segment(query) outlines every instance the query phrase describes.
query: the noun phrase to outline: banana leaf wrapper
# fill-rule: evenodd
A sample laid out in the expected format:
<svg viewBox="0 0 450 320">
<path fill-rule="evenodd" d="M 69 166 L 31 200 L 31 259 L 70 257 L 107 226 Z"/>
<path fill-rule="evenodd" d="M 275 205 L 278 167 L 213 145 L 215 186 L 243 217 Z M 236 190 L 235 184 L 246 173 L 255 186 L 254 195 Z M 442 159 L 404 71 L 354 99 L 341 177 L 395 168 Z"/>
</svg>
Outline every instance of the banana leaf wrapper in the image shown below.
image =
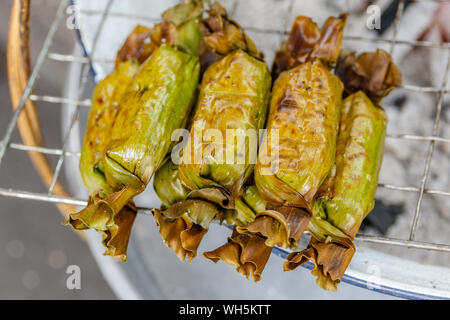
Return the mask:
<svg viewBox="0 0 450 320">
<path fill-rule="evenodd" d="M 129 48 L 122 49 L 122 55 L 126 55 L 127 59 L 116 64 L 115 70 L 98 84 L 93 93 L 92 102 L 85 135 L 83 142 L 79 165 L 79 169 L 83 182 L 89 193 L 88 205 L 100 201 L 105 197 L 113 193 L 113 189 L 107 184 L 101 161 L 105 154 L 111 133 L 112 125 L 120 107 L 120 101 L 132 79 L 139 67 L 138 56 L 138 46 L 142 47 L 144 43 L 135 43 L 133 49 Z M 127 259 L 126 253 L 131 229 L 135 219 L 137 211 L 134 203 L 131 201 L 113 216 L 106 214 L 97 214 L 92 211 L 83 211 L 71 214 L 69 219 L 62 224 L 69 225 L 78 230 L 95 229 L 102 234 L 102 242 L 106 249 L 104 254 L 123 261 Z M 128 37 L 124 45 L 136 36 L 148 32 L 148 28 L 141 26 L 137 26 Z"/>
<path fill-rule="evenodd" d="M 198 57 L 187 54 L 164 44 L 153 53 L 141 66 L 127 88 L 120 102 L 121 106 L 113 122 L 105 154 L 99 166 L 104 174 L 107 184 L 114 192 L 98 201 L 91 202 L 86 208 L 76 215 L 93 217 L 100 216 L 109 216 L 114 217 L 133 197 L 142 192 L 170 148 L 172 130 L 184 127 L 188 115 L 195 98 L 199 74 L 199 66 Z"/>
<path fill-rule="evenodd" d="M 253 223 L 236 230 L 241 233 L 259 234 L 266 239 L 265 244 L 269 246 L 278 245 L 282 247 L 295 249 L 298 241 L 308 225 L 311 214 L 310 205 L 318 189 L 333 167 L 342 98 L 343 85 L 339 78 L 331 73 L 330 66 L 337 60 L 343 36 L 343 30 L 347 16 L 343 14 L 337 18 L 331 17 L 327 20 L 322 30 L 310 18 L 301 16 L 296 18 L 288 39 L 282 46 L 276 57 L 273 68 L 273 75 L 278 77 L 273 85 L 267 129 L 258 156 L 258 162 L 255 169 L 255 181 L 262 198 L 269 202 L 268 210 L 259 213 Z"/>
<path fill-rule="evenodd" d="M 178 167 L 168 159 L 155 175 L 154 182 L 155 190 L 163 204 L 162 209 L 156 209 L 152 210 L 155 221 L 159 228 L 160 234 L 166 245 L 173 250 L 179 259 L 183 262 L 187 256 L 190 263 L 197 255 L 197 250 L 203 237 L 206 233 L 210 223 L 214 219 L 224 220 L 229 224 L 233 222 L 243 226 L 254 220 L 255 213 L 266 209 L 266 202 L 259 196 L 256 186 L 245 187 L 243 198 L 236 200 L 235 210 L 226 210 L 211 202 L 197 199 L 180 201 L 188 196 L 188 190 L 184 188 L 178 176 Z M 239 273 L 244 274 L 247 278 L 251 275 L 254 280 L 258 281 L 270 255 L 272 248 L 264 245 L 265 239 L 258 235 L 250 234 L 239 234 L 235 230 L 227 243 L 215 250 L 202 254 L 207 258 L 215 262 L 222 260 L 228 264 L 236 266 Z"/>
<path fill-rule="evenodd" d="M 259 60 L 260 56 L 254 44 L 239 25 L 228 17 L 226 11 L 218 3 L 214 3 L 209 10 L 207 19 L 202 20 L 203 39 L 206 47 L 222 58 L 210 66 L 204 74 L 187 144 L 183 151 L 183 155 L 179 169 L 179 175 L 182 182 L 190 191 L 189 198 L 205 199 L 233 211 L 235 199 L 242 196 L 243 186 L 252 172 L 257 153 L 258 134 L 265 124 L 271 79 L 267 65 Z M 229 129 L 233 130 L 239 137 L 230 137 L 226 134 Z"/>
<path fill-rule="evenodd" d="M 151 54 L 157 47 L 155 43 L 151 39 L 152 34 L 154 31 L 153 29 L 143 25 L 137 25 L 128 36 L 119 50 L 116 55 L 115 68 L 118 68 L 121 63 L 131 60 L 136 60 L 140 63 L 144 62 Z"/>
<path fill-rule="evenodd" d="M 234 199 L 242 196 L 242 187 L 252 173 L 257 153 L 258 133 L 263 127 L 265 122 L 270 88 L 270 74 L 265 63 L 252 57 L 244 51 L 239 49 L 224 57 L 209 67 L 203 77 L 197 106 L 192 121 L 189 139 L 183 151 L 179 172 L 182 183 L 191 191 L 189 197 L 205 199 L 218 204 L 225 208 L 234 209 Z M 226 132 L 230 129 L 237 133 L 237 137 L 229 137 Z M 199 143 L 198 137 L 203 140 Z M 244 138 L 247 133 L 249 138 Z"/>
<path fill-rule="evenodd" d="M 243 195 L 242 187 L 251 174 L 256 157 L 258 131 L 263 128 L 266 118 L 270 84 L 270 74 L 266 64 L 253 56 L 259 56 L 255 47 L 242 29 L 228 18 L 225 10 L 216 2 L 211 7 L 208 17 L 202 21 L 204 42 L 207 48 L 216 52 L 220 45 L 228 45 L 228 50 L 220 50 L 221 59 L 208 67 L 203 77 L 197 104 L 192 120 L 189 138 L 184 150 L 179 169 L 179 175 L 182 182 L 190 191 L 189 198 L 205 199 L 218 204 L 226 209 L 234 209 L 234 199 Z M 226 26 L 233 26 L 236 35 L 232 38 L 224 36 Z M 233 130 L 237 136 L 228 136 L 228 130 Z M 248 39 L 242 42 L 237 39 Z"/>
<path fill-rule="evenodd" d="M 197 21 L 191 20 L 193 16 L 185 12 L 171 14 L 171 19 L 179 18 L 177 26 L 169 19 L 151 28 L 139 25 L 132 31 L 117 54 L 116 59 L 115 69 L 109 76 L 99 83 L 94 91 L 90 113 L 80 159 L 80 172 L 84 182 L 90 194 L 87 208 L 77 213 L 71 214 L 70 219 L 63 224 L 71 224 L 75 229 L 87 229 L 91 228 L 103 233 L 103 243 L 106 248 L 105 254 L 117 257 L 124 261 L 126 260 L 126 250 L 131 230 L 137 211 L 131 199 L 136 190 L 132 190 L 117 182 L 113 185 L 108 181 L 105 169 L 105 158 L 110 146 L 113 132 L 113 126 L 122 109 L 135 108 L 146 100 L 135 101 L 134 106 L 130 98 L 126 104 L 121 101 L 126 95 L 130 96 L 131 92 L 144 82 L 145 70 L 152 67 L 150 62 L 138 71 L 139 65 L 146 61 L 164 42 L 194 55 L 198 53 L 201 34 L 200 28 Z M 139 190 L 143 189 L 142 182 L 133 177 L 131 182 L 138 186 Z M 187 4 L 182 3 L 168 10 L 166 14 L 177 10 Z M 141 72 L 140 81 L 134 81 L 135 74 Z M 128 88 L 133 82 L 134 88 Z M 175 72 L 167 68 L 169 72 Z M 125 179 L 131 179 L 125 175 Z"/>
<path fill-rule="evenodd" d="M 344 99 L 340 128 L 337 144 L 335 168 L 319 190 L 317 198 L 313 206 L 313 217 L 308 227 L 312 235 L 312 239 L 306 250 L 291 254 L 284 266 L 285 270 L 291 270 L 308 260 L 312 260 L 315 266 L 312 273 L 317 277 L 317 283 L 323 288 L 329 290 L 336 290 L 338 284 L 350 262 L 355 251 L 353 240 L 363 220 L 373 209 L 380 168 L 384 151 L 384 142 L 387 123 L 386 112 L 376 103 L 384 96 L 401 83 L 401 75 L 399 70 L 392 62 L 390 57 L 386 52 L 379 50 L 374 53 L 366 53 L 356 59 L 353 53 L 345 52 L 339 62 L 344 64 L 338 66 L 339 74 L 342 78 L 350 95 Z M 360 77 L 356 86 L 354 76 L 348 76 L 354 72 Z M 368 96 L 376 97 L 377 102 L 373 102 Z M 384 74 L 380 75 L 380 70 L 384 70 Z M 372 78 L 366 78 L 372 75 L 377 75 Z M 357 91 L 358 86 L 362 89 Z"/>
<path fill-rule="evenodd" d="M 120 107 L 120 101 L 139 66 L 136 60 L 130 60 L 121 64 L 108 76 L 97 85 L 93 94 L 92 103 L 81 153 L 79 167 L 82 179 L 89 192 L 89 204 L 101 201 L 101 199 L 113 193 L 113 190 L 106 181 L 101 163 L 104 156 L 111 132 L 112 124 Z M 103 237 L 103 243 L 106 248 L 105 254 L 126 261 L 126 253 L 131 227 L 136 216 L 136 208 L 131 201 L 114 216 L 101 214 L 100 215 L 87 211 L 71 214 L 69 220 L 63 223 L 73 227 L 78 230 L 82 230 L 92 228 L 102 233 Z"/>
<path fill-rule="evenodd" d="M 255 185 L 251 185 L 244 188 L 243 196 L 235 201 L 235 210 L 227 209 L 222 211 L 222 215 L 218 217 L 218 218 L 222 224 L 223 222 L 228 225 L 234 225 L 238 227 L 247 225 L 254 221 L 257 213 L 266 209 L 267 202 L 262 199 L 259 194 Z"/>
<path fill-rule="evenodd" d="M 216 263 L 220 260 L 228 264 L 236 267 L 237 272 L 243 275 L 249 280 L 250 275 L 255 282 L 261 280 L 261 275 L 270 256 L 273 247 L 265 245 L 266 239 L 259 234 L 245 233 L 247 234 L 238 233 L 235 227 L 232 234 L 228 239 L 227 243 L 211 251 L 202 253 L 204 257 Z M 255 214 L 266 210 L 267 202 L 261 198 L 257 190 L 256 186 L 250 186 L 245 189 L 244 196 L 235 204 L 241 204 L 241 207 L 246 207 L 246 210 L 252 210 Z"/>
<path fill-rule="evenodd" d="M 114 71 L 99 83 L 94 90 L 91 107 L 81 153 L 79 167 L 81 176 L 85 186 L 89 192 L 89 204 L 96 202 L 101 202 L 103 198 L 113 193 L 113 189 L 108 184 L 105 177 L 102 162 L 109 140 L 113 123 L 121 106 L 120 101 L 143 60 L 152 53 L 148 50 L 144 50 L 147 39 L 153 30 L 139 24 L 132 31 L 117 54 L 115 67 Z M 103 211 L 99 214 L 85 210 L 78 213 L 71 214 L 69 220 L 63 224 L 70 225 L 76 229 L 81 230 L 92 228 L 102 233 L 103 245 L 107 248 L 104 254 L 126 261 L 126 251 L 132 226 L 136 216 L 137 210 L 131 200 L 124 208 L 112 216 Z"/>
<path fill-rule="evenodd" d="M 257 213 L 262 212 L 267 208 L 267 201 L 264 200 L 260 195 L 255 185 L 251 185 L 246 187 L 244 192 L 243 199 L 244 201 L 248 206 L 250 208 L 255 212 Z"/>
<path fill-rule="evenodd" d="M 238 232 L 259 234 L 266 238 L 266 245 L 271 246 L 278 245 L 282 247 L 295 249 L 298 241 L 308 225 L 311 214 L 310 205 L 318 189 L 333 167 L 342 100 L 343 85 L 339 78 L 332 74 L 329 66 L 337 60 L 341 45 L 346 14 L 336 18 L 332 17 L 327 20 L 322 31 L 318 27 L 310 18 L 299 16 L 294 23 L 288 41 L 284 43 L 276 58 L 273 70 L 275 75 L 279 75 L 273 86 L 266 134 L 261 145 L 255 170 L 255 182 L 261 195 L 270 205 L 267 211 L 259 213 L 253 223 L 241 228 L 237 228 Z"/>
<path fill-rule="evenodd" d="M 171 161 L 170 157 L 166 157 L 162 165 L 155 174 L 154 178 L 153 185 L 155 192 L 161 201 L 162 203 L 162 208 L 166 209 L 167 208 L 176 203 L 186 199 L 190 191 L 184 187 L 179 178 L 178 171 L 178 166 Z"/>
<path fill-rule="evenodd" d="M 336 67 L 336 73 L 345 85 L 344 89 L 346 94 L 350 95 L 359 91 L 363 91 L 374 104 L 378 106 L 382 98 L 388 95 L 391 91 L 402 83 L 402 75 L 400 70 L 393 62 L 389 54 L 384 50 L 378 49 L 374 52 L 369 52 L 363 53 L 357 57 L 353 51 L 343 50 L 340 55 L 338 63 Z"/>
<path fill-rule="evenodd" d="M 167 246 L 172 249 L 177 256 L 181 261 L 185 261 L 186 255 L 190 263 L 197 255 L 197 250 L 203 237 L 206 233 L 210 223 L 214 217 L 220 213 L 220 209 L 214 204 L 208 201 L 194 200 L 188 200 L 174 204 L 166 210 L 153 209 L 152 213 L 159 230 L 161 236 Z M 194 223 L 194 220 L 200 223 Z"/>
<path fill-rule="evenodd" d="M 98 193 L 100 197 L 110 194 L 114 191 L 106 182 L 102 165 L 102 161 L 104 157 L 111 134 L 113 123 L 119 111 L 123 106 L 120 102 L 139 67 L 137 60 L 130 60 L 123 63 L 104 79 L 98 83 L 93 93 L 92 102 L 82 147 L 79 165 L 80 173 L 85 186 L 91 195 Z"/>
<path fill-rule="evenodd" d="M 242 195 L 244 184 L 253 170 L 249 156 L 229 165 L 224 162 L 229 147 L 244 148 L 243 154 L 249 154 L 252 146 L 244 142 L 238 146 L 225 144 L 221 141 L 212 140 L 198 148 L 193 139 L 194 134 L 199 134 L 202 138 L 208 129 L 216 129 L 226 138 L 226 129 L 238 129 L 244 132 L 249 129 L 257 131 L 264 126 L 270 85 L 270 76 L 267 66 L 259 60 L 260 56 L 254 45 L 239 26 L 228 18 L 224 9 L 219 4 L 214 4 L 209 12 L 209 17 L 202 22 L 205 46 L 222 59 L 208 68 L 203 78 L 199 99 L 193 118 L 190 139 L 183 153 L 182 161 L 178 171 L 178 176 L 189 193 L 184 201 L 176 202 L 163 211 L 154 211 L 155 218 L 160 226 L 161 235 L 167 244 L 172 247 L 182 261 L 188 254 L 189 260 L 196 255 L 196 249 L 210 222 L 214 219 L 230 224 L 244 225 L 254 220 L 255 213 L 240 199 L 234 200 Z M 161 193 L 163 203 L 169 204 L 174 198 Z M 183 238 L 194 226 L 200 236 L 191 235 Z M 200 151 L 200 161 L 192 160 L 192 153 Z M 188 239 L 196 239 L 194 246 L 187 244 Z M 201 224 L 198 217 L 209 216 L 200 220 L 209 222 Z M 197 213 L 202 206 L 206 208 L 201 213 Z M 200 130 L 194 123 L 202 123 Z M 165 230 L 178 230 L 172 233 Z M 177 192 L 168 192 L 174 196 Z"/>
<path fill-rule="evenodd" d="M 239 200 L 236 203 L 236 209 L 225 209 L 218 205 L 212 202 L 199 199 L 188 199 L 189 191 L 182 184 L 178 174 L 178 166 L 172 163 L 169 157 L 156 173 L 154 179 L 154 187 L 155 191 L 162 202 L 162 209 L 153 209 L 152 212 L 156 223 L 159 227 L 160 234 L 167 246 L 174 250 L 175 253 L 183 262 L 187 256 L 190 262 L 197 256 L 197 249 L 210 224 L 214 220 L 218 220 L 230 224 L 236 223 L 240 225 L 246 224 L 254 220 L 255 214 L 243 201 Z"/>
<path fill-rule="evenodd" d="M 104 169 L 108 184 L 116 189 L 120 189 L 123 195 L 111 204 L 111 208 L 124 206 L 121 202 L 129 199 L 143 191 L 150 179 L 161 164 L 171 145 L 171 135 L 174 130 L 185 126 L 192 105 L 195 99 L 197 85 L 199 77 L 199 66 L 198 57 L 187 54 L 164 44 L 154 52 L 150 58 L 142 65 L 121 101 L 128 108 L 122 108 L 119 112 L 112 127 L 111 138 L 104 160 Z"/>
</svg>

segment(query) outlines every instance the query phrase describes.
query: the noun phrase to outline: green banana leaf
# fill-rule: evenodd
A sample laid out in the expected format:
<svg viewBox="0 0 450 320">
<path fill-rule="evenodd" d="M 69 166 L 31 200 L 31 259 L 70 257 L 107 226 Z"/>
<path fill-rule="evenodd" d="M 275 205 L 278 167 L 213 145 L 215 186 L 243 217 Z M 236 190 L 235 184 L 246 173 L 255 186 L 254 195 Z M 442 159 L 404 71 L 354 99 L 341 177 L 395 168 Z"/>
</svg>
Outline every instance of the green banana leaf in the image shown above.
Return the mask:
<svg viewBox="0 0 450 320">
<path fill-rule="evenodd" d="M 164 161 L 163 165 L 159 168 L 154 177 L 153 185 L 155 192 L 161 201 L 163 208 L 167 208 L 174 204 L 187 198 L 189 191 L 182 185 L 181 181 L 178 176 L 178 165 L 175 165 L 168 156 Z"/>
<path fill-rule="evenodd" d="M 101 166 L 101 162 L 105 154 L 107 146 L 111 133 L 112 125 L 120 107 L 120 101 L 139 66 L 136 60 L 130 60 L 123 63 L 115 70 L 98 84 L 93 93 L 91 110 L 90 111 L 80 157 L 79 167 L 81 176 L 85 186 L 91 195 L 102 189 L 102 196 L 112 193 L 112 190 L 107 183 Z"/>
<path fill-rule="evenodd" d="M 143 191 L 169 150 L 171 143 L 171 134 L 175 129 L 184 127 L 194 99 L 199 75 L 199 65 L 198 58 L 181 52 L 167 45 L 161 45 L 140 68 L 130 84 L 120 103 L 126 107 L 119 110 L 112 128 L 110 140 L 107 151 L 102 162 L 103 169 L 108 185 L 116 191 L 99 202 L 92 203 L 84 210 L 91 215 L 101 214 L 114 216 L 119 211 L 135 196 Z"/>
<path fill-rule="evenodd" d="M 255 44 L 238 23 L 230 18 L 227 13 L 225 8 L 221 6 L 218 2 L 214 2 L 211 6 L 207 17 L 203 19 L 201 25 L 204 37 L 204 43 L 206 47 L 219 57 L 223 57 L 239 49 L 241 49 L 254 57 L 261 60 L 263 59 L 263 54 L 259 52 Z"/>
</svg>

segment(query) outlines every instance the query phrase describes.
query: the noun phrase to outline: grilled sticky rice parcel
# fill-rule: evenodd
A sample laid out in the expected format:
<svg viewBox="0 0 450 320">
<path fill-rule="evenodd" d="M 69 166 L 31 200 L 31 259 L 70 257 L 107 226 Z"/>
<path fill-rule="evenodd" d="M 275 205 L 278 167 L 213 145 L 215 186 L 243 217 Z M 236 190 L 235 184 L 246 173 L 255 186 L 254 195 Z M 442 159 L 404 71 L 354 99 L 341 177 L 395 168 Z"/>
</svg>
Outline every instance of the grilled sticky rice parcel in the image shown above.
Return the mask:
<svg viewBox="0 0 450 320">
<path fill-rule="evenodd" d="M 365 53 L 356 58 L 353 52 L 342 52 L 336 71 L 344 83 L 347 96 L 344 100 L 337 145 L 335 165 L 334 169 L 322 186 L 312 207 L 313 216 L 308 227 L 312 237 L 307 249 L 290 255 L 284 266 L 285 270 L 292 270 L 306 261 L 311 260 L 314 264 L 313 274 L 317 277 L 317 282 L 323 289 L 336 290 L 338 284 L 351 260 L 355 250 L 353 239 L 358 231 L 364 218 L 370 213 L 374 206 L 375 195 L 384 149 L 384 143 L 387 121 L 386 115 L 379 103 L 393 88 L 401 84 L 401 73 L 392 61 L 388 53 L 382 50 L 378 51 Z"/>
<path fill-rule="evenodd" d="M 266 239 L 265 244 L 272 247 L 278 245 L 285 247 L 295 248 L 311 217 L 311 204 L 318 189 L 333 167 L 342 101 L 343 86 L 341 80 L 331 72 L 331 68 L 337 60 L 340 51 L 346 15 L 330 17 L 321 30 L 310 18 L 301 16 L 296 18 L 288 39 L 276 56 L 272 74 L 279 75 L 273 86 L 266 133 L 258 155 L 258 162 L 255 169 L 255 182 L 261 197 L 268 202 L 268 209 L 259 213 L 253 223 L 237 229 L 241 233 L 259 234 Z"/>
<path fill-rule="evenodd" d="M 252 173 L 257 153 L 258 134 L 265 124 L 271 81 L 269 70 L 255 46 L 239 25 L 228 17 L 224 8 L 215 2 L 211 7 L 206 18 L 202 22 L 203 37 L 206 48 L 217 55 L 219 59 L 204 72 L 196 107 L 192 119 L 189 137 L 185 146 L 182 150 L 182 155 L 178 170 L 179 179 L 188 192 L 186 199 L 175 203 L 158 213 L 158 224 L 162 227 L 164 218 L 171 222 L 173 227 L 178 226 L 173 219 L 183 219 L 186 231 L 196 229 L 206 232 L 211 221 L 215 219 L 230 224 L 244 225 L 254 220 L 254 212 L 245 210 L 248 214 L 237 214 L 238 203 L 244 192 L 244 185 Z M 164 233 L 163 237 L 166 243 L 178 242 L 180 231 Z M 181 246 L 186 248 L 191 236 L 197 241 L 202 239 L 186 232 L 182 238 Z M 199 214 L 197 209 L 202 207 L 203 211 Z M 183 260 L 184 254 L 178 256 Z"/>
<path fill-rule="evenodd" d="M 199 76 L 199 54 L 201 39 L 201 32 L 198 20 L 202 11 L 202 2 L 192 0 L 180 4 L 166 11 L 163 15 L 165 21 L 150 28 L 138 25 L 129 36 L 117 55 L 115 69 L 111 74 L 97 85 L 93 95 L 92 104 L 80 160 L 80 173 L 90 194 L 88 206 L 80 212 L 71 214 L 67 223 L 78 229 L 86 229 L 91 228 L 102 232 L 107 254 L 126 260 L 126 250 L 131 229 L 136 213 L 132 198 L 143 190 L 169 150 L 172 131 L 185 125 L 191 108 L 195 99 Z"/>
</svg>

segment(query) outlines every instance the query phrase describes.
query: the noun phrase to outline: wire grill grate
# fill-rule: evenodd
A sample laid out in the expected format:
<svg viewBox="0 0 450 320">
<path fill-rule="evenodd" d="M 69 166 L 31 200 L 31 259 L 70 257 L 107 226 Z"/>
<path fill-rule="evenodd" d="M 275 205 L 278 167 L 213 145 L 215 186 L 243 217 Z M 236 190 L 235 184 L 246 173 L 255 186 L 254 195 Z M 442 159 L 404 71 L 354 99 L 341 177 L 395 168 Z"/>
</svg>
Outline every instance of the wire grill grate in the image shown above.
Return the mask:
<svg viewBox="0 0 450 320">
<path fill-rule="evenodd" d="M 67 150 L 67 142 L 73 127 L 78 120 L 78 114 L 81 107 L 90 107 L 90 101 L 81 99 L 89 76 L 90 65 L 94 62 L 113 63 L 113 60 L 97 59 L 92 58 L 98 38 L 102 31 L 102 27 L 108 16 L 115 16 L 130 19 L 142 19 L 153 23 L 161 20 L 158 18 L 113 12 L 110 10 L 113 0 L 108 0 L 104 11 L 97 10 L 83 11 L 82 14 L 101 15 L 101 20 L 95 35 L 91 52 L 86 57 L 63 54 L 50 51 L 55 33 L 60 26 L 70 1 L 64 0 L 59 5 L 56 16 L 51 25 L 41 51 L 38 56 L 27 86 L 24 91 L 19 105 L 14 114 L 0 143 L 0 166 L 8 149 L 37 152 L 58 157 L 53 180 L 47 193 L 38 193 L 4 188 L 0 188 L 0 196 L 82 206 L 86 204 L 86 200 L 67 197 L 61 197 L 53 194 L 53 189 L 60 174 L 65 157 L 79 157 L 80 153 Z M 425 194 L 430 194 L 450 197 L 450 190 L 439 190 L 427 188 L 428 178 L 436 142 L 445 143 L 450 143 L 450 139 L 439 137 L 439 125 L 444 96 L 449 93 L 447 86 L 448 77 L 450 72 L 450 43 L 436 43 L 428 41 L 412 41 L 398 39 L 398 28 L 403 15 L 405 0 L 400 0 L 394 23 L 394 31 L 391 39 L 360 37 L 362 36 L 344 36 L 344 40 L 388 44 L 392 54 L 397 45 L 417 46 L 446 49 L 448 57 L 443 79 L 439 87 L 425 87 L 413 85 L 402 85 L 402 90 L 414 92 L 433 93 L 438 94 L 438 100 L 432 133 L 430 136 L 424 136 L 408 134 L 387 134 L 387 139 L 399 139 L 420 141 L 428 145 L 427 154 L 421 179 L 418 187 L 410 186 L 399 186 L 380 183 L 378 187 L 397 191 L 417 193 L 417 202 L 408 240 L 358 234 L 355 240 L 360 241 L 380 244 L 445 252 L 450 252 L 450 244 L 431 243 L 414 240 L 421 212 L 421 203 Z M 71 104 L 76 106 L 73 113 L 67 130 L 63 137 L 63 145 L 61 149 L 32 146 L 11 142 L 12 134 L 16 128 L 19 116 L 24 107 L 27 99 L 38 102 L 40 101 L 57 104 Z M 78 99 L 72 99 L 47 95 L 31 94 L 38 78 L 42 65 L 46 59 L 68 63 L 82 63 L 82 69 Z M 282 40 L 288 35 L 288 18 L 283 30 L 262 29 L 244 25 L 244 28 L 252 32 L 268 34 L 278 34 Z M 415 0 L 415 2 L 440 2 L 443 0 Z M 292 11 L 295 0 L 290 0 L 288 14 Z M 139 208 L 140 213 L 149 214 L 149 208 Z M 233 14 L 237 6 L 237 0 L 234 0 L 233 10 L 229 13 Z"/>
</svg>

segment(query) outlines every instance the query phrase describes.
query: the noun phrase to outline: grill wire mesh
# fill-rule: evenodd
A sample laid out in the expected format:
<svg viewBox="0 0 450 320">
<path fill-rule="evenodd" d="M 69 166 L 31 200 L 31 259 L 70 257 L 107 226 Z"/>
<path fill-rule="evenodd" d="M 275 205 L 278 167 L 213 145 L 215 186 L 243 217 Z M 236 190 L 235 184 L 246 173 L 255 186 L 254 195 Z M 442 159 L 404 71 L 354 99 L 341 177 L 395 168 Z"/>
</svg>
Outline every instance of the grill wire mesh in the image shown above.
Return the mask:
<svg viewBox="0 0 450 320">
<path fill-rule="evenodd" d="M 0 144 L 0 165 L 6 153 L 11 149 L 38 152 L 51 156 L 58 156 L 58 161 L 56 165 L 54 178 L 46 194 L 6 188 L 0 188 L 0 195 L 8 197 L 82 206 L 86 204 L 86 200 L 69 197 L 61 197 L 53 194 L 53 190 L 60 174 L 64 161 L 68 157 L 79 157 L 79 152 L 68 151 L 68 141 L 72 130 L 79 117 L 80 108 L 90 107 L 90 100 L 82 99 L 90 74 L 91 63 L 112 63 L 113 61 L 92 58 L 95 51 L 98 38 L 105 21 L 109 15 L 113 15 L 128 19 L 142 19 L 153 23 L 158 20 L 151 17 L 131 15 L 111 12 L 113 0 L 109 0 L 104 11 L 87 12 L 87 14 L 96 14 L 101 17 L 99 26 L 95 33 L 90 52 L 86 52 L 86 56 L 76 56 L 51 52 L 52 41 L 56 31 L 60 28 L 66 15 L 66 9 L 72 2 L 67 0 L 60 3 L 56 16 L 50 27 L 49 31 L 38 56 L 27 86 L 23 93 L 20 103 L 9 124 Z M 399 44 L 417 47 L 439 48 L 446 51 L 447 59 L 442 83 L 438 86 L 403 85 L 402 89 L 408 92 L 435 93 L 438 97 L 432 130 L 432 134 L 427 136 L 407 134 L 387 134 L 387 139 L 411 140 L 426 144 L 427 152 L 420 180 L 416 186 L 406 186 L 387 184 L 380 184 L 379 188 L 417 194 L 417 200 L 409 234 L 406 239 L 359 234 L 355 237 L 357 242 L 375 243 L 386 246 L 395 246 L 407 248 L 412 248 L 450 253 L 450 244 L 419 241 L 415 239 L 419 219 L 421 215 L 421 206 L 424 195 L 428 194 L 446 197 L 450 197 L 450 190 L 440 190 L 427 187 L 429 180 L 430 166 L 437 143 L 450 143 L 450 139 L 439 137 L 439 124 L 445 95 L 448 94 L 447 83 L 450 67 L 450 43 L 441 43 L 426 41 L 403 40 L 398 38 L 398 28 L 403 15 L 406 1 L 400 0 L 393 25 L 392 39 L 378 38 L 370 38 L 362 36 L 344 36 L 344 40 L 359 42 L 380 43 L 388 46 L 391 55 Z M 63 136 L 63 145 L 60 149 L 43 147 L 29 146 L 11 141 L 12 135 L 16 127 L 20 113 L 24 109 L 27 99 L 38 102 L 76 105 L 66 132 Z M 32 93 L 43 64 L 47 60 L 82 64 L 82 70 L 78 95 L 79 99 L 72 99 L 48 95 L 38 95 Z M 290 23 L 289 19 L 285 19 L 286 24 L 283 30 L 263 29 L 244 25 L 245 29 L 254 33 L 279 35 L 280 39 L 286 38 Z M 289 0 L 288 14 L 292 11 L 295 0 Z M 149 208 L 139 208 L 139 212 L 143 214 L 149 214 Z M 420 2 L 441 2 L 438 0 L 423 0 Z M 233 9 L 237 6 L 238 0 L 233 0 Z M 229 13 L 233 16 L 233 10 Z"/>
</svg>

